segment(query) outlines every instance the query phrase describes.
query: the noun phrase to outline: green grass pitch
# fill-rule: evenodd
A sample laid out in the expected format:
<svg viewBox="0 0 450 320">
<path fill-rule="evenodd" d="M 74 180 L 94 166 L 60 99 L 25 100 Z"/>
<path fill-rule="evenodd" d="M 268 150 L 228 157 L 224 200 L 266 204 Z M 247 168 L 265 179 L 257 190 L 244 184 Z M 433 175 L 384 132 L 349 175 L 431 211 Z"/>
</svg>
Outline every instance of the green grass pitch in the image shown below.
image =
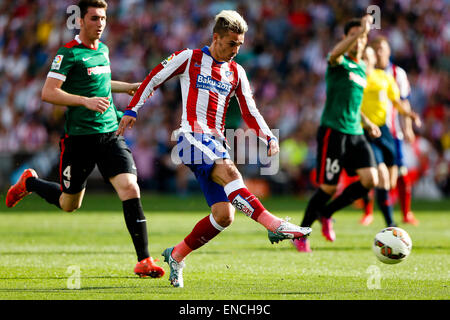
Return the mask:
<svg viewBox="0 0 450 320">
<path fill-rule="evenodd" d="M 335 214 L 336 243 L 327 243 L 321 235 L 319 222 L 314 223 L 311 238 L 312 254 L 298 254 L 288 241 L 271 245 L 264 228 L 238 212 L 233 224 L 212 241 L 188 257 L 184 274 L 185 287 L 175 289 L 169 285 L 167 264 L 160 262 L 167 274 L 161 279 L 140 279 L 132 273 L 136 260 L 131 240 L 125 226 L 120 201 L 112 194 L 87 194 L 82 209 L 75 213 L 60 212 L 33 194 L 11 209 L 4 207 L 4 193 L 0 198 L 0 300 L 118 300 L 310 300 L 323 299 L 368 300 L 415 299 L 420 300 L 449 299 L 450 251 L 450 201 L 432 202 L 413 202 L 413 208 L 421 223 L 419 227 L 400 224 L 411 236 L 413 243 L 412 253 L 406 261 L 396 265 L 385 265 L 377 261 L 371 250 L 374 235 L 385 226 L 380 212 L 376 210 L 374 223 L 366 228 L 358 224 L 362 211 L 352 208 Z M 181 198 L 167 196 L 145 195 L 143 201 L 148 223 L 151 256 L 162 259 L 161 253 L 165 248 L 176 244 L 188 234 L 197 221 L 210 213 L 201 195 Z M 266 207 L 280 217 L 290 216 L 293 222 L 300 223 L 306 203 L 305 199 L 273 198 L 262 200 Z M 402 221 L 397 207 L 395 214 L 397 222 Z"/>
</svg>

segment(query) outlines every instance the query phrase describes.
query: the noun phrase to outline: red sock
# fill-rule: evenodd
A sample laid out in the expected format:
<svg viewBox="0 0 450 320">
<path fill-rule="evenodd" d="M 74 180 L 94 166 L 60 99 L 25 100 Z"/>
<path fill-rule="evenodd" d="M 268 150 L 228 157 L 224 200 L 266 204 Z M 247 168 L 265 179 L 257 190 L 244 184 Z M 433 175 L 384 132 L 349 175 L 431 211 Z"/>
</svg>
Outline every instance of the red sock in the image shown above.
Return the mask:
<svg viewBox="0 0 450 320">
<path fill-rule="evenodd" d="M 367 198 L 363 198 L 364 200 L 364 209 L 365 215 L 372 215 L 373 213 L 374 202 L 373 195 L 373 190 L 372 190 L 368 193 Z"/>
<path fill-rule="evenodd" d="M 269 213 L 264 207 L 255 195 L 252 194 L 247 188 L 242 180 L 238 179 L 227 184 L 224 188 L 229 200 L 233 206 L 265 227 L 269 230 L 273 231 L 280 226 L 281 220 L 277 217 Z"/>
<path fill-rule="evenodd" d="M 171 256 L 178 262 L 182 261 L 190 252 L 199 248 L 204 245 L 216 236 L 225 229 L 219 225 L 215 221 L 211 214 L 205 217 L 197 223 L 189 235 L 185 239 L 175 246 Z"/>
<path fill-rule="evenodd" d="M 398 180 L 397 186 L 400 205 L 404 218 L 411 210 L 411 205 L 412 191 L 411 184 L 406 176 L 400 176 Z"/>
<path fill-rule="evenodd" d="M 257 221 L 260 214 L 266 210 L 257 197 L 250 192 L 247 188 L 242 180 L 238 179 L 231 182 L 227 184 L 224 188 L 230 202 L 235 207 L 249 217 L 256 221 Z"/>
</svg>

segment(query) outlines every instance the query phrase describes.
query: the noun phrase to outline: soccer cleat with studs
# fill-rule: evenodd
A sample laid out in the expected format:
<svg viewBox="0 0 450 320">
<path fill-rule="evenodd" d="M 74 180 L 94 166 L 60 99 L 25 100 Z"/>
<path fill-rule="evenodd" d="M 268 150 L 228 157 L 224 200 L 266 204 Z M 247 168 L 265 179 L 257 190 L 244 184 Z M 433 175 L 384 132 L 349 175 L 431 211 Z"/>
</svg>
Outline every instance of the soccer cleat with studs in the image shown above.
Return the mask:
<svg viewBox="0 0 450 320">
<path fill-rule="evenodd" d="M 170 281 L 172 286 L 181 288 L 184 286 L 183 277 L 183 269 L 185 265 L 184 261 L 178 262 L 174 259 L 173 260 L 172 254 L 174 247 L 172 247 L 164 250 L 162 254 L 164 258 L 164 262 L 167 262 L 169 266 L 170 270 L 169 281 Z"/>
<path fill-rule="evenodd" d="M 26 186 L 26 180 L 31 177 L 38 178 L 37 173 L 32 169 L 26 169 L 22 174 L 16 184 L 10 187 L 8 191 L 6 196 L 5 203 L 8 208 L 12 208 L 13 207 L 26 196 L 32 192 L 27 191 Z"/>
<path fill-rule="evenodd" d="M 135 267 L 134 269 L 134 273 L 140 277 L 142 278 L 149 277 L 154 278 L 158 278 L 162 277 L 165 273 L 164 269 L 156 264 L 155 262 L 159 261 L 158 259 L 154 259 L 151 257 L 149 257 L 138 262 Z"/>
<path fill-rule="evenodd" d="M 286 220 L 283 220 L 278 228 L 272 232 L 272 231 L 268 230 L 268 236 L 269 240 L 272 244 L 287 239 L 296 239 L 307 236 L 311 233 L 312 229 L 308 227 L 301 227 L 297 225 L 291 223 Z"/>
</svg>

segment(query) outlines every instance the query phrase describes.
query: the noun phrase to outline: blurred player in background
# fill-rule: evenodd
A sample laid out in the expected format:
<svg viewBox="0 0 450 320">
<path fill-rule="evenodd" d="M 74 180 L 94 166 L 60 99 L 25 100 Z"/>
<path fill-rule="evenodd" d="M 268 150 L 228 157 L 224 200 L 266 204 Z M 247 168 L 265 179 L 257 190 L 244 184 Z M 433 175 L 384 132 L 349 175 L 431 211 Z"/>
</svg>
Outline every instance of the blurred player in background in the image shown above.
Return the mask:
<svg viewBox="0 0 450 320">
<path fill-rule="evenodd" d="M 164 273 L 163 269 L 155 264 L 148 251 L 148 238 L 146 222 L 140 198 L 140 190 L 137 182 L 136 169 L 132 155 L 123 138 L 115 135 L 121 115 L 112 102 L 112 92 L 134 94 L 140 83 L 128 83 L 111 80 L 111 73 L 108 47 L 99 40 L 105 28 L 107 4 L 104 0 L 81 0 L 78 5 L 81 13 L 80 32 L 74 39 L 59 49 L 53 62 L 42 91 L 42 99 L 55 105 L 67 106 L 65 128 L 65 134 L 60 143 L 61 152 L 60 159 L 60 182 L 56 183 L 39 179 L 33 168 L 25 170 L 18 182 L 9 189 L 6 198 L 6 206 L 13 207 L 28 194 L 35 192 L 48 202 L 67 212 L 72 212 L 80 208 L 84 197 L 87 178 L 97 165 L 105 180 L 112 184 L 123 204 L 123 210 L 127 227 L 135 247 L 138 260 L 134 272 L 140 276 L 162 277 Z"/>
<path fill-rule="evenodd" d="M 396 151 L 395 142 L 387 123 L 388 116 L 387 115 L 392 108 L 388 103 L 391 102 L 394 108 L 400 112 L 403 116 L 413 119 L 416 124 L 420 127 L 420 120 L 417 114 L 409 110 L 405 110 L 400 100 L 400 94 L 399 89 L 393 77 L 381 69 L 375 69 L 377 60 L 373 47 L 367 46 L 364 52 L 363 59 L 366 64 L 367 85 L 366 85 L 361 106 L 361 112 L 372 122 L 380 128 L 381 136 L 376 138 L 371 137 L 366 131 L 366 137 L 370 144 L 374 153 L 377 164 L 379 182 L 375 190 L 375 197 L 379 208 L 382 212 L 387 226 L 396 226 L 393 215 L 393 210 L 389 195 L 389 191 L 396 186 L 398 174 L 398 168 L 396 162 Z"/>
<path fill-rule="evenodd" d="M 183 163 L 193 171 L 211 209 L 211 213 L 197 223 L 190 234 L 176 246 L 164 250 L 163 255 L 170 268 L 170 275 L 169 279 L 174 287 L 183 287 L 183 278 L 182 271 L 185 265 L 184 260 L 187 255 L 203 246 L 231 224 L 234 218 L 235 207 L 268 229 L 270 242 L 275 242 L 287 238 L 291 239 L 306 236 L 311 232 L 311 228 L 302 228 L 281 219 L 268 212 L 261 203 L 247 188 L 240 173 L 231 159 L 225 147 L 224 128 L 226 113 L 231 97 L 236 96 L 243 118 L 250 129 L 267 142 L 269 157 L 279 153 L 279 146 L 276 138 L 257 109 L 246 73 L 240 65 L 233 61 L 243 43 L 248 27 L 244 19 L 235 11 L 225 10 L 216 15 L 211 46 L 196 50 L 186 49 L 176 52 L 153 69 L 136 92 L 121 121 L 117 133 L 122 134 L 135 123 L 139 109 L 153 92 L 166 81 L 175 76 L 179 77 L 182 93 L 182 112 L 181 125 L 178 130 L 178 152 Z"/>
<path fill-rule="evenodd" d="M 386 123 L 389 128 L 394 139 L 396 152 L 396 158 L 395 162 L 398 167 L 398 175 L 397 188 L 398 196 L 403 217 L 403 222 L 417 225 L 419 221 L 415 217 L 411 209 L 412 182 L 408 175 L 408 170 L 404 162 L 403 139 L 408 143 L 412 143 L 415 139 L 415 135 L 412 126 L 411 118 L 407 117 L 399 117 L 396 108 L 389 102 L 390 108 L 387 113 Z M 412 110 L 409 101 L 410 91 L 410 87 L 406 72 L 400 67 L 390 62 L 391 50 L 387 38 L 383 36 L 377 36 L 371 41 L 371 45 L 375 51 L 377 60 L 376 68 L 384 70 L 394 78 L 400 90 L 400 101 L 405 111 Z M 360 221 L 364 225 L 369 225 L 373 220 L 373 206 L 370 199 L 365 199 L 365 213 Z"/>
<path fill-rule="evenodd" d="M 366 194 L 378 184 L 378 178 L 374 154 L 364 134 L 361 121 L 371 136 L 375 137 L 380 135 L 379 128 L 360 113 L 360 109 L 364 88 L 366 84 L 366 65 L 361 59 L 367 42 L 367 38 L 373 18 L 369 14 L 360 19 L 353 19 L 346 23 L 344 30 L 345 37 L 332 49 L 327 58 L 328 64 L 326 73 L 327 97 L 317 136 L 318 143 L 317 162 L 317 180 L 319 187 L 309 201 L 301 225 L 303 227 L 310 227 L 318 217 L 322 225 L 322 233 L 328 241 L 335 241 L 335 236 L 331 217 L 333 213 L 349 205 Z M 343 169 L 351 176 L 358 175 L 360 179 L 351 184 L 338 196 L 330 202 L 336 191 L 340 174 Z M 310 252 L 311 249 L 307 238 L 292 240 L 295 246 L 299 252 Z"/>
</svg>

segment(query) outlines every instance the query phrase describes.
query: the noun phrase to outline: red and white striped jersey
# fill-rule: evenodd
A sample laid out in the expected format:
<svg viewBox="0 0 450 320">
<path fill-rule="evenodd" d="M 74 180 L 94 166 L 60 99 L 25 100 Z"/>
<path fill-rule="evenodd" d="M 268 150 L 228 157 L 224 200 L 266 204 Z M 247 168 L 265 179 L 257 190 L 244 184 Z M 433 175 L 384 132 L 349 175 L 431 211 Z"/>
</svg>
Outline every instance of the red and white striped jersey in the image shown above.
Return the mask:
<svg viewBox="0 0 450 320">
<path fill-rule="evenodd" d="M 405 70 L 398 66 L 390 63 L 385 70 L 387 73 L 393 76 L 399 88 L 400 92 L 400 100 L 408 99 L 411 91 L 409 82 Z M 394 107 L 392 103 L 389 100 L 390 108 L 388 109 L 386 122 L 394 138 L 403 139 L 403 134 L 399 119 L 398 112 Z"/>
<path fill-rule="evenodd" d="M 182 116 L 179 132 L 207 133 L 224 137 L 225 118 L 230 98 L 236 95 L 243 118 L 249 128 L 253 129 L 258 136 L 267 140 L 274 137 L 256 106 L 246 73 L 240 65 L 233 61 L 229 63 L 216 61 L 211 55 L 207 46 L 202 49 L 186 49 L 174 53 L 154 68 L 141 84 L 126 110 L 138 113 L 139 109 L 157 88 L 170 79 L 176 76 L 180 79 L 182 95 Z"/>
</svg>

